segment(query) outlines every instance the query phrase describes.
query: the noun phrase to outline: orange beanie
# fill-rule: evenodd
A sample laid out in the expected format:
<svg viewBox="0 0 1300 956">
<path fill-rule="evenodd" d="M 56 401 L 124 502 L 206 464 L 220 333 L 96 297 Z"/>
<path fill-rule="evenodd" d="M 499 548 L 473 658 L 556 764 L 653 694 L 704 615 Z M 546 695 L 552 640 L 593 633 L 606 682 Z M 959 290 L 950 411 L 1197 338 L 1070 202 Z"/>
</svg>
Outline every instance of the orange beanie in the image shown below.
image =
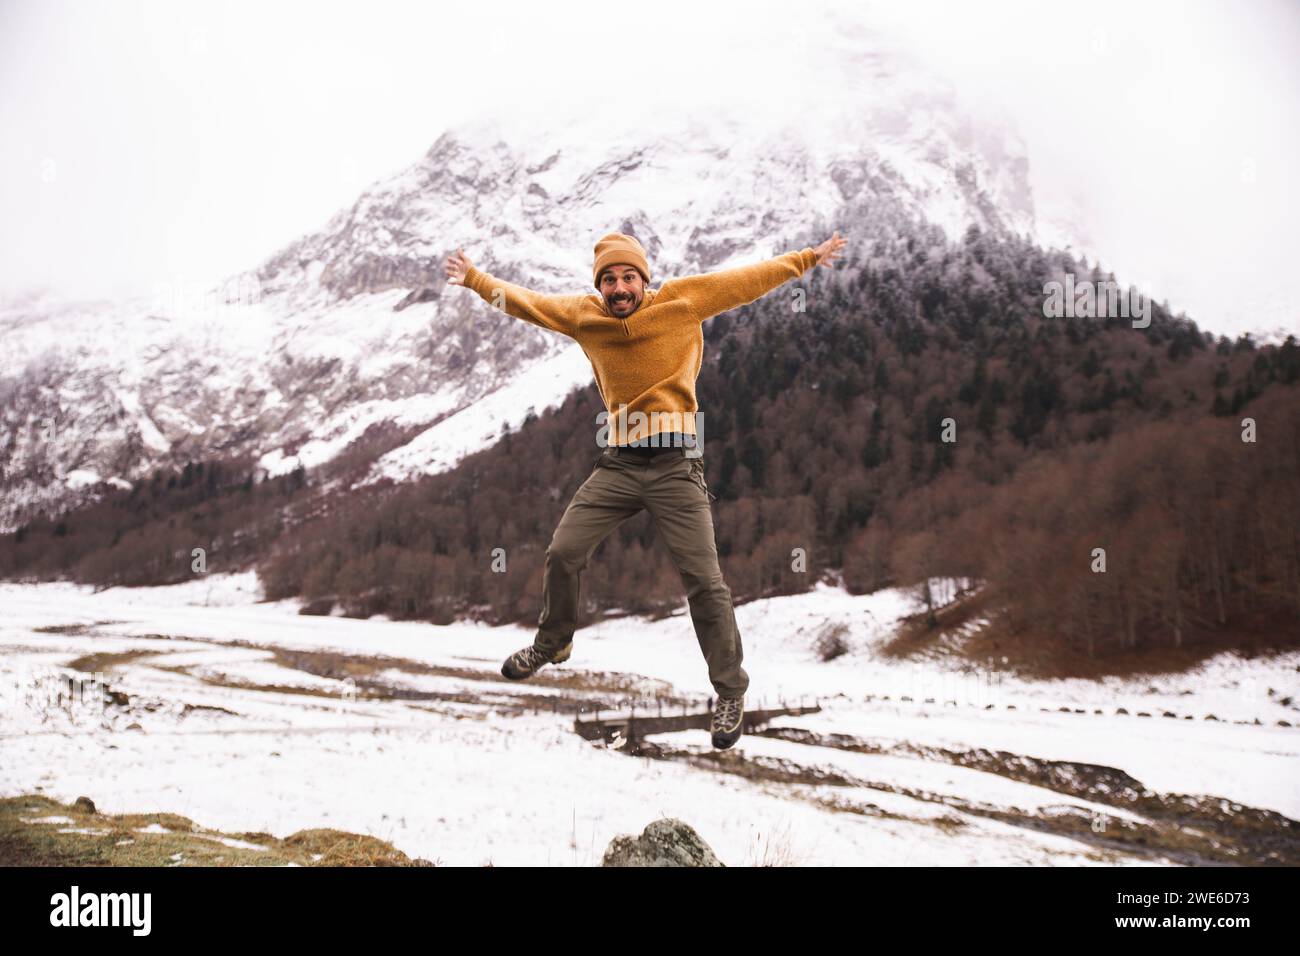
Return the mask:
<svg viewBox="0 0 1300 956">
<path fill-rule="evenodd" d="M 619 233 L 610 233 L 601 238 L 595 246 L 595 257 L 593 280 L 598 289 L 600 275 L 603 269 L 613 265 L 625 263 L 634 266 L 640 273 L 647 284 L 650 280 L 648 262 L 643 248 L 639 242 L 633 237 Z"/>
</svg>

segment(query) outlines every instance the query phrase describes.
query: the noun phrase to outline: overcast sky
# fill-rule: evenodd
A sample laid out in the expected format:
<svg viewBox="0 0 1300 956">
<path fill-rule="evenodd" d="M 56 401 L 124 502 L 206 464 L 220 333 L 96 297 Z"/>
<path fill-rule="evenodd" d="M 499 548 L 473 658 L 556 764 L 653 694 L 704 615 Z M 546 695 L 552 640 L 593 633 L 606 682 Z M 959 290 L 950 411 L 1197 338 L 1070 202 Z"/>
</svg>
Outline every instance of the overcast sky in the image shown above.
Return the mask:
<svg viewBox="0 0 1300 956">
<path fill-rule="evenodd" d="M 213 280 L 255 265 L 290 240 L 318 227 L 374 180 L 416 161 L 445 127 L 480 110 L 545 110 L 547 102 L 594 103 L 612 95 L 688 108 L 754 100 L 755 90 L 796 88 L 817 96 L 816 52 L 800 31 L 820 15 L 816 1 L 670 2 L 628 7 L 593 2 L 444 4 L 267 0 L 224 3 L 0 0 L 0 293 L 42 286 L 73 296 L 147 294 L 159 284 Z M 1012 118 L 1028 143 L 1034 187 L 1040 199 L 1080 201 L 1104 263 L 1151 286 L 1208 328 L 1300 325 L 1289 295 L 1300 206 L 1295 170 L 1300 148 L 1300 3 L 1289 0 L 1065 3 L 913 2 L 903 4 L 821 4 L 827 11 L 854 11 L 956 83 L 972 109 L 997 108 Z"/>
</svg>

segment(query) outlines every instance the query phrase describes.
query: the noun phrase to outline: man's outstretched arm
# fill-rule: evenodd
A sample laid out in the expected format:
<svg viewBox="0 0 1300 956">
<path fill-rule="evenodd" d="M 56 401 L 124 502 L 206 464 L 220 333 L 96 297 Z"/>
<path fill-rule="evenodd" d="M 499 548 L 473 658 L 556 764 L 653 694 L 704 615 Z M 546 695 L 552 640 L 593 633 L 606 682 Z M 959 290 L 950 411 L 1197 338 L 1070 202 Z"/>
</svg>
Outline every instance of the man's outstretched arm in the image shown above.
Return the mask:
<svg viewBox="0 0 1300 956">
<path fill-rule="evenodd" d="M 460 285 L 470 289 L 494 307 L 502 308 L 509 315 L 522 319 L 540 327 L 572 337 L 576 328 L 579 308 L 586 297 L 581 295 L 561 296 L 545 295 L 502 280 L 474 267 L 460 248 L 445 261 L 445 273 L 448 285 Z"/>
<path fill-rule="evenodd" d="M 671 287 L 674 295 L 685 299 L 701 322 L 721 313 L 754 301 L 791 279 L 797 278 L 818 264 L 829 265 L 839 254 L 846 241 L 836 231 L 832 238 L 817 246 L 791 252 L 751 265 L 673 279 L 664 284 L 665 291 Z"/>
</svg>

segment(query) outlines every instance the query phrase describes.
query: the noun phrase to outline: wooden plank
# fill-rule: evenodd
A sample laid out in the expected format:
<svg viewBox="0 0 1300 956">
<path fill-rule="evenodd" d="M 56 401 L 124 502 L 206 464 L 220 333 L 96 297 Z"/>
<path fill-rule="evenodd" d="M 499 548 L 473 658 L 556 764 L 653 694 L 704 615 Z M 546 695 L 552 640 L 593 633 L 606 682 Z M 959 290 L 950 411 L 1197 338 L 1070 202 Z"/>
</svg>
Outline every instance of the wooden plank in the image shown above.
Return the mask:
<svg viewBox="0 0 1300 956">
<path fill-rule="evenodd" d="M 616 732 L 626 740 L 640 739 L 652 734 L 675 732 L 694 729 L 708 730 L 711 726 L 712 711 L 674 716 L 652 716 L 640 717 L 629 711 L 589 719 L 577 718 L 574 723 L 574 731 L 586 740 L 612 740 Z M 765 724 L 778 717 L 821 712 L 820 706 L 810 706 L 773 709 L 746 712 L 744 716 L 744 727 L 746 731 Z"/>
</svg>

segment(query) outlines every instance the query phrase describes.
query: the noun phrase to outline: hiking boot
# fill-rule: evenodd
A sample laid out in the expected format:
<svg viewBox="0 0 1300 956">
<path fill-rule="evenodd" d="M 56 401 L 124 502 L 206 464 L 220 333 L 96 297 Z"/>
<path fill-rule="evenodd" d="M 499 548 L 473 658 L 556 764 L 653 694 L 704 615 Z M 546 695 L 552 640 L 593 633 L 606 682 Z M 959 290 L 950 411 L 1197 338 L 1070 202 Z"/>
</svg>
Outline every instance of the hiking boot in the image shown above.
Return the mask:
<svg viewBox="0 0 1300 956">
<path fill-rule="evenodd" d="M 714 706 L 711 729 L 713 747 L 720 749 L 727 749 L 734 745 L 742 734 L 744 711 L 744 695 L 735 698 L 719 697 Z"/>
<path fill-rule="evenodd" d="M 546 663 L 559 664 L 569 659 L 572 649 L 571 641 L 556 653 L 534 644 L 520 650 L 510 656 L 503 664 L 501 672 L 507 679 L 520 680 L 530 677 Z"/>
</svg>

